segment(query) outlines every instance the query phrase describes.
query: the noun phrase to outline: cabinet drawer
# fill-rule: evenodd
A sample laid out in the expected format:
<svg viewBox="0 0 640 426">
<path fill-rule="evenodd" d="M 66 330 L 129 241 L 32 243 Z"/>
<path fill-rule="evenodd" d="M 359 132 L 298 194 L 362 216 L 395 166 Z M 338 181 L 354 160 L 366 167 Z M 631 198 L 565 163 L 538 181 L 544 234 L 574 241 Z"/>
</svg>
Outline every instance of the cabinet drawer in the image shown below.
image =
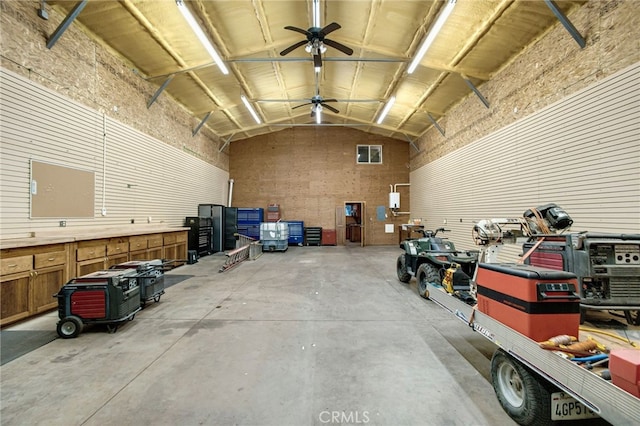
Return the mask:
<svg viewBox="0 0 640 426">
<path fill-rule="evenodd" d="M 163 238 L 161 234 L 156 234 L 148 237 L 148 246 L 149 248 L 156 247 L 161 247 L 163 244 Z"/>
<path fill-rule="evenodd" d="M 90 259 L 94 259 L 106 256 L 106 248 L 103 244 L 99 246 L 87 247 L 77 249 L 77 261 L 81 261 Z"/>
<path fill-rule="evenodd" d="M 110 256 L 126 253 L 129 251 L 128 242 L 110 242 L 107 246 L 107 255 Z"/>
<path fill-rule="evenodd" d="M 165 234 L 164 237 L 164 246 L 174 244 L 176 243 L 176 235 L 172 233 L 173 234 Z"/>
<path fill-rule="evenodd" d="M 5 258 L 1 259 L 0 268 L 1 274 L 6 275 L 20 272 L 29 271 L 33 268 L 33 255 L 27 255 L 11 258 Z"/>
<path fill-rule="evenodd" d="M 34 264 L 36 269 L 43 268 L 65 264 L 67 260 L 67 251 L 56 251 L 58 252 L 53 252 L 38 254 L 34 255 Z"/>
<path fill-rule="evenodd" d="M 187 232 L 181 232 L 176 234 L 176 242 L 180 243 L 182 242 L 186 242 L 188 237 Z"/>
<path fill-rule="evenodd" d="M 147 236 L 133 236 L 129 238 L 129 242 L 130 250 L 131 251 L 143 250 L 147 248 L 147 240 L 148 240 Z"/>
</svg>

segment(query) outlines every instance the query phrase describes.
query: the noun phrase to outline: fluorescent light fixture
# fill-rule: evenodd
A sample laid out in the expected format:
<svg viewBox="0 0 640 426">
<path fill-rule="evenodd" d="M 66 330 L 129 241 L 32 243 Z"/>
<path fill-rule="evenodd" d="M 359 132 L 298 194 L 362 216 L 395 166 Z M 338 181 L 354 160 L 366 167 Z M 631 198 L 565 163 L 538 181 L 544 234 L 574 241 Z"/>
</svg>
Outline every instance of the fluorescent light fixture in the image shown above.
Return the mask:
<svg viewBox="0 0 640 426">
<path fill-rule="evenodd" d="M 200 27 L 191 13 L 182 0 L 175 0 L 179 10 L 194 32 L 202 44 L 224 75 L 227 75 L 229 72 L 222 59 Z"/>
<path fill-rule="evenodd" d="M 412 74 L 415 70 L 439 32 L 451 13 L 456 4 L 456 0 L 447 0 L 448 3 L 431 28 L 427 36 L 424 40 L 412 62 L 407 70 L 407 74 Z"/>
<path fill-rule="evenodd" d="M 314 67 L 315 72 L 319 74 L 321 71 L 321 67 Z"/>
<path fill-rule="evenodd" d="M 316 124 L 321 124 L 321 118 L 322 106 L 318 104 L 316 107 L 315 113 L 316 117 Z"/>
<path fill-rule="evenodd" d="M 388 101 L 384 108 L 383 109 L 377 121 L 377 124 L 381 124 L 381 123 L 384 119 L 395 102 L 396 99 L 394 95 Z"/>
<path fill-rule="evenodd" d="M 259 124 L 261 123 L 260 117 L 258 116 L 256 112 L 251 105 L 248 100 L 244 95 L 241 95 L 241 99 L 247 109 L 248 109 L 255 121 Z"/>
<path fill-rule="evenodd" d="M 313 0 L 312 10 L 313 20 L 313 25 L 311 26 L 319 28 L 320 26 L 320 0 Z"/>
</svg>

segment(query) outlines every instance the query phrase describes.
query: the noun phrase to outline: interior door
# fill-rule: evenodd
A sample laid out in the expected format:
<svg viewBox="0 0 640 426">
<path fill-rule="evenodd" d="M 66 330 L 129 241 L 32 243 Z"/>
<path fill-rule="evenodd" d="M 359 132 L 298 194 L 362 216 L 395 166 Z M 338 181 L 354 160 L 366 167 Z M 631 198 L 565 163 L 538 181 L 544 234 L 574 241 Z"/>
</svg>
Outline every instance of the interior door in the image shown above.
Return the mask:
<svg viewBox="0 0 640 426">
<path fill-rule="evenodd" d="M 345 220 L 345 245 L 359 245 L 364 248 L 365 244 L 365 234 L 366 228 L 365 203 L 361 201 L 348 201 L 344 203 L 344 210 L 342 214 Z"/>
</svg>

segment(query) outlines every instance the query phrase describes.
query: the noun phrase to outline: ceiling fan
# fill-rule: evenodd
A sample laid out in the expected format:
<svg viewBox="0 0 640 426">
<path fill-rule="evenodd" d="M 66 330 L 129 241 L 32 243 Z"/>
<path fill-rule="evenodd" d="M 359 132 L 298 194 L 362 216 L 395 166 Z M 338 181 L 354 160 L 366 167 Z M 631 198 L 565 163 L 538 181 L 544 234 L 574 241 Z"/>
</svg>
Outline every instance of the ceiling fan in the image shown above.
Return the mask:
<svg viewBox="0 0 640 426">
<path fill-rule="evenodd" d="M 286 26 L 285 29 L 301 33 L 306 36 L 306 40 L 299 41 L 280 52 L 280 56 L 284 56 L 301 46 L 306 45 L 305 50 L 313 55 L 314 67 L 319 69 L 322 65 L 321 55 L 326 51 L 326 45 L 334 48 L 350 56 L 354 51 L 350 48 L 333 40 L 324 37 L 330 33 L 342 27 L 338 24 L 334 22 L 322 28 L 313 26 L 307 30 L 292 26 Z"/>
<path fill-rule="evenodd" d="M 319 113 L 324 107 L 331 111 L 337 114 L 340 112 L 332 106 L 327 104 L 329 102 L 338 102 L 338 99 L 324 99 L 318 94 L 309 99 L 310 102 L 292 107 L 292 109 L 296 109 L 308 105 L 312 105 L 311 110 L 311 117 L 314 117 L 317 111 Z"/>
</svg>

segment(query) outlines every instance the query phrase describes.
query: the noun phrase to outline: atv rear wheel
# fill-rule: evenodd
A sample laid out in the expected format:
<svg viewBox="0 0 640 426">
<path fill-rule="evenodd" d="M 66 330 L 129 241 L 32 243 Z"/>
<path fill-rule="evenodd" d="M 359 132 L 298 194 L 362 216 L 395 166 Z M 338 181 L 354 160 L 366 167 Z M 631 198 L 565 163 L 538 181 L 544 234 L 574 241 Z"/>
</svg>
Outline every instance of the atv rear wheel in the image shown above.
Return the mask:
<svg viewBox="0 0 640 426">
<path fill-rule="evenodd" d="M 411 277 L 407 270 L 406 263 L 405 255 L 403 254 L 398 257 L 397 262 L 397 275 L 399 280 L 404 283 L 408 283 L 410 281 Z"/>
<path fill-rule="evenodd" d="M 437 285 L 441 285 L 441 282 L 438 270 L 436 267 L 428 263 L 424 263 L 419 266 L 416 276 L 418 291 L 419 295 L 424 298 L 428 298 L 427 283 L 433 283 Z"/>
</svg>

